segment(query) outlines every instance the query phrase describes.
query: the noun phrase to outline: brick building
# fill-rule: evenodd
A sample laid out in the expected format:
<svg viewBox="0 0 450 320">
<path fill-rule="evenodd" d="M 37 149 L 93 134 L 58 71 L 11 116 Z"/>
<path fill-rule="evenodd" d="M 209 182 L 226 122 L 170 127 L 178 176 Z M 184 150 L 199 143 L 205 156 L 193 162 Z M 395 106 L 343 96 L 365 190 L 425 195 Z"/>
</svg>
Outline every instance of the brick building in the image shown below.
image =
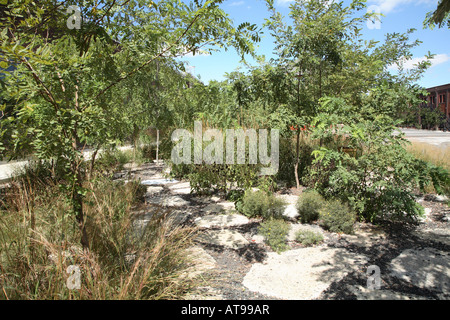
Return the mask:
<svg viewBox="0 0 450 320">
<path fill-rule="evenodd" d="M 420 108 L 427 108 L 430 110 L 439 109 L 446 116 L 447 120 L 444 125 L 443 129 L 450 130 L 450 83 L 447 84 L 433 87 L 426 89 L 429 95 L 423 98 L 424 102 L 420 106 Z M 420 125 L 422 125 L 422 121 L 420 113 L 419 114 L 418 121 Z"/>
<path fill-rule="evenodd" d="M 448 84 L 434 87 L 425 89 L 430 93 L 426 98 L 426 105 L 435 108 L 439 108 L 446 116 L 448 120 L 450 112 L 450 83 Z"/>
</svg>

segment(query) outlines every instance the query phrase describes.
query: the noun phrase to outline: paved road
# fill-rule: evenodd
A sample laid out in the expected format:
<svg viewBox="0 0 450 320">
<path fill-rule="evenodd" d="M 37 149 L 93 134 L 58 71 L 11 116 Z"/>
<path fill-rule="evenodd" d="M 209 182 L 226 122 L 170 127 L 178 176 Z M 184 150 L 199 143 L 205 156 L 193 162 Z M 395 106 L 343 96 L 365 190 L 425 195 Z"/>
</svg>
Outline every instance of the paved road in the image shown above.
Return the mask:
<svg viewBox="0 0 450 320">
<path fill-rule="evenodd" d="M 23 160 L 19 161 L 13 161 L 9 162 L 5 161 L 0 161 L 0 183 L 7 182 L 14 174 L 17 171 L 24 167 L 28 162 L 27 160 Z M 94 151 L 90 150 L 85 150 L 83 153 L 85 159 L 88 160 L 90 159 Z M 130 150 L 133 148 L 130 146 L 125 146 L 117 148 L 123 151 L 126 150 Z"/>
<path fill-rule="evenodd" d="M 423 142 L 442 147 L 442 148 L 446 148 L 450 147 L 450 132 L 434 131 L 429 130 L 407 129 L 400 129 L 401 132 L 405 133 L 405 138 L 411 141 Z M 7 162 L 2 161 L 0 164 L 0 182 L 8 181 L 12 174 L 13 175 L 14 171 L 21 168 L 27 164 L 27 161 L 23 161 Z M 89 159 L 93 151 L 86 150 L 84 153 L 86 159 Z M 120 148 L 121 150 L 130 149 L 133 147 L 127 146 Z"/>
<path fill-rule="evenodd" d="M 405 134 L 405 138 L 411 141 L 414 141 L 426 143 L 438 146 L 445 148 L 450 147 L 450 132 L 436 131 L 429 130 L 407 129 L 402 128 L 401 131 Z"/>
</svg>

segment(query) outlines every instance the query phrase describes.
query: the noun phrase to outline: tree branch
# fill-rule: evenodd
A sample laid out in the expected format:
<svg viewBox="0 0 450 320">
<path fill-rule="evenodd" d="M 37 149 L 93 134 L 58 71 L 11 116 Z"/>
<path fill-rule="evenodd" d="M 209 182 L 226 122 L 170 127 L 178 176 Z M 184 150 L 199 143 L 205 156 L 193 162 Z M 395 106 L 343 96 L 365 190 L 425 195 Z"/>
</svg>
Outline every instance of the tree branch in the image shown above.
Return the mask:
<svg viewBox="0 0 450 320">
<path fill-rule="evenodd" d="M 197 15 L 183 33 L 173 44 L 165 49 L 160 53 L 137 68 L 133 70 L 124 76 L 119 78 L 118 80 L 112 83 L 104 89 L 99 92 L 95 97 L 94 99 L 96 99 L 114 86 L 121 82 L 142 69 L 171 49 L 180 42 L 180 40 L 184 37 L 194 24 L 200 16 L 201 15 Z"/>
</svg>

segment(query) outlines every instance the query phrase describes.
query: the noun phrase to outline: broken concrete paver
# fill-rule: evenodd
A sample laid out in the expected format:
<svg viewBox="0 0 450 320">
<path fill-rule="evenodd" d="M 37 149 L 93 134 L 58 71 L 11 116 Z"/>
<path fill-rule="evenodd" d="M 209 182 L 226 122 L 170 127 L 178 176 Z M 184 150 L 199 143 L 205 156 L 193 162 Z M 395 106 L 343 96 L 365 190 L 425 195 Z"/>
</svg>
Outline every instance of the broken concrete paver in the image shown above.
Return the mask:
<svg viewBox="0 0 450 320">
<path fill-rule="evenodd" d="M 229 212 L 235 209 L 235 206 L 233 202 L 225 201 L 220 201 L 222 202 L 212 203 L 201 209 L 201 211 L 208 213 L 218 213 Z"/>
<path fill-rule="evenodd" d="M 189 278 L 194 278 L 207 271 L 215 268 L 217 264 L 214 258 L 210 255 L 202 248 L 199 246 L 192 246 L 185 251 L 187 255 L 191 266 L 187 268 L 187 269 L 183 275 Z"/>
<path fill-rule="evenodd" d="M 357 300 L 426 300 L 426 298 L 419 296 L 411 294 L 406 294 L 399 292 L 395 292 L 391 290 L 377 289 L 369 289 L 365 287 L 361 286 L 348 286 L 349 291 L 353 293 L 356 296 Z"/>
<path fill-rule="evenodd" d="M 391 261 L 390 266 L 391 275 L 400 279 L 411 283 L 418 287 L 430 289 L 433 288 L 443 292 L 450 292 L 450 254 L 447 252 L 427 247 L 422 249 L 406 249 L 401 254 Z"/>
<path fill-rule="evenodd" d="M 195 221 L 196 225 L 201 228 L 212 228 L 216 227 L 221 228 L 231 227 L 244 225 L 249 223 L 249 219 L 243 215 L 237 214 L 215 214 L 213 215 L 209 215 L 197 218 Z"/>
<path fill-rule="evenodd" d="M 249 289 L 263 294 L 276 297 L 282 299 L 307 300 L 316 298 L 334 282 L 340 280 L 348 273 L 360 268 L 367 263 L 367 258 L 362 255 L 351 253 L 344 249 L 337 248 L 315 247 L 313 248 L 305 248 L 287 251 L 280 254 L 272 252 L 268 253 L 267 259 L 262 263 L 257 263 L 252 266 L 250 270 L 244 278 L 243 285 Z"/>
<path fill-rule="evenodd" d="M 249 244 L 249 242 L 244 238 L 242 234 L 234 230 L 224 229 L 219 230 L 209 230 L 199 235 L 197 238 L 201 243 L 209 244 L 227 247 L 233 249 L 239 249 Z"/>
<path fill-rule="evenodd" d="M 189 182 L 184 182 L 180 183 L 177 183 L 168 187 L 173 194 L 190 194 L 192 191 L 191 187 Z"/>
<path fill-rule="evenodd" d="M 188 206 L 190 203 L 179 196 L 173 195 L 165 195 L 161 196 L 155 196 L 151 198 L 147 199 L 148 202 L 153 204 L 157 204 L 162 206 L 171 207 L 179 207 Z"/>
</svg>

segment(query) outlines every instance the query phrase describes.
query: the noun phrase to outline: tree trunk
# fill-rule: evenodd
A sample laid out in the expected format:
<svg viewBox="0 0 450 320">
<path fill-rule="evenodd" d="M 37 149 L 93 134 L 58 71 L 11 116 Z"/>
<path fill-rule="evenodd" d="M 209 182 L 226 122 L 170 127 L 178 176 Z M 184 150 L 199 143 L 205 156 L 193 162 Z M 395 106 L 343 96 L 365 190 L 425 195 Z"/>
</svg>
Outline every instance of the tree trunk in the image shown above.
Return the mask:
<svg viewBox="0 0 450 320">
<path fill-rule="evenodd" d="M 74 180 L 73 182 L 72 191 L 71 197 L 72 207 L 81 235 L 81 244 L 84 250 L 89 248 L 89 242 L 85 225 L 83 207 L 83 197 L 82 193 L 80 193 L 83 189 L 83 177 L 81 171 L 80 165 L 83 160 L 83 154 L 79 160 L 77 155 L 71 162 L 71 166 L 72 176 Z M 73 134 L 72 146 L 75 153 L 77 149 L 77 144 L 78 138 L 75 130 L 74 129 Z"/>
<path fill-rule="evenodd" d="M 296 184 L 297 189 L 300 190 L 300 186 L 298 174 L 299 156 L 299 144 L 300 132 L 297 133 L 296 151 L 296 162 L 294 168 L 294 172 L 295 176 Z"/>
<path fill-rule="evenodd" d="M 81 244 L 84 250 L 89 248 L 89 241 L 87 233 L 84 219 L 83 206 L 83 199 L 82 195 L 77 192 L 77 187 L 73 190 L 72 197 L 72 204 L 75 215 L 77 221 L 78 227 L 81 233 Z M 75 183 L 78 184 L 78 182 Z"/>
</svg>

